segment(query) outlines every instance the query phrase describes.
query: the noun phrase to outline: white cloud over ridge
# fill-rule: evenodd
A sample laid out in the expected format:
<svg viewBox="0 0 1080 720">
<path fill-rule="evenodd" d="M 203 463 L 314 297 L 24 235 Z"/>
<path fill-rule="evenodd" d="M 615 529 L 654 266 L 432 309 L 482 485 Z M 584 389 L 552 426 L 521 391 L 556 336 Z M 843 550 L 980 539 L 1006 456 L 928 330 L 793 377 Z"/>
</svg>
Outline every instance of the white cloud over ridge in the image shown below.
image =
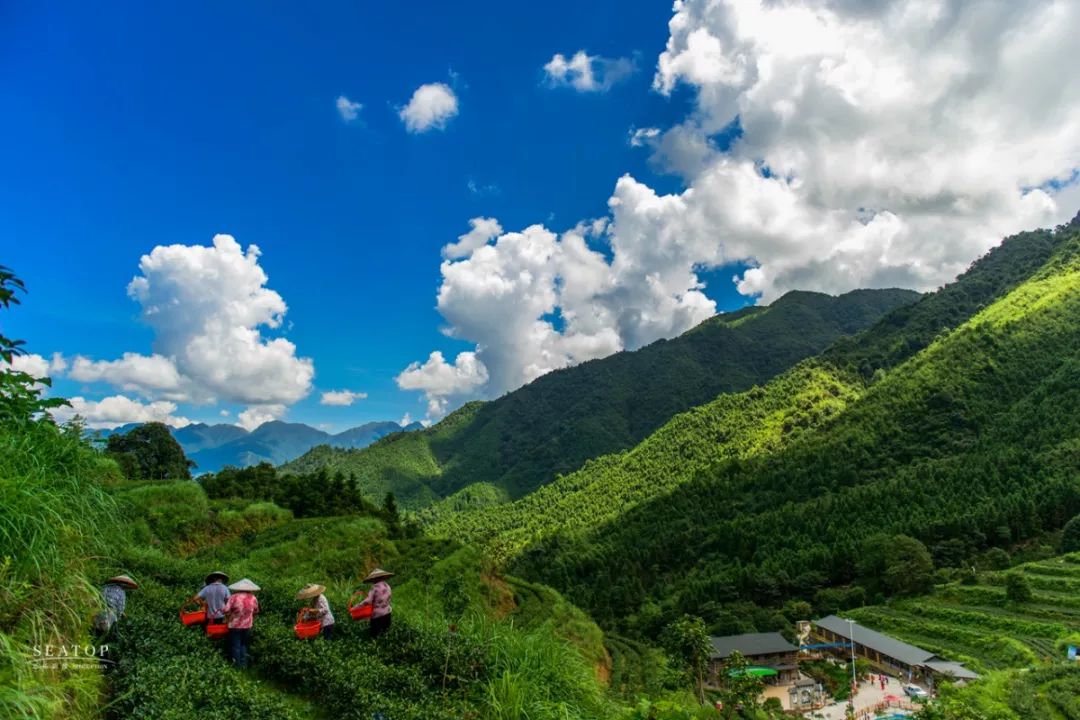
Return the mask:
<svg viewBox="0 0 1080 720">
<path fill-rule="evenodd" d="M 453 90 L 446 83 L 432 83 L 422 85 L 415 90 L 407 105 L 399 110 L 399 116 L 404 123 L 407 131 L 411 133 L 423 133 L 433 129 L 443 129 L 449 120 L 458 114 L 458 99 Z"/>
<path fill-rule="evenodd" d="M 319 404 L 329 406 L 351 406 L 355 401 L 367 398 L 367 393 L 348 390 L 323 391 L 320 398 Z"/>
<path fill-rule="evenodd" d="M 1080 4 L 1057 2 L 972 3 L 902 0 L 862 3 L 843 0 L 800 3 L 679 0 L 670 23 L 670 39 L 659 59 L 653 87 L 664 95 L 684 84 L 696 90 L 695 108 L 682 123 L 663 132 L 631 131 L 630 143 L 653 147 L 655 159 L 685 180 L 686 190 L 664 196 L 628 174 L 615 183 L 607 226 L 596 230 L 584 223 L 560 236 L 539 225 L 493 237 L 474 228 L 445 249 L 437 307 L 448 322 L 448 334 L 476 344 L 449 364 L 439 354 L 399 375 L 399 387 L 425 391 L 432 417 L 470 396 L 493 397 L 557 368 L 678 334 L 713 314 L 716 306 L 703 294 L 698 271 L 738 262 L 751 267 L 734 280 L 740 292 L 767 302 L 794 288 L 839 293 L 858 287 L 909 287 L 927 291 L 949 281 L 1003 237 L 1019 230 L 1062 222 L 1077 210 L 1061 203 L 1078 193 L 1053 187 L 1080 167 L 1080 74 L 1054 71 L 1071 65 L 1075 47 L 1080 46 Z M 737 123 L 742 133 L 723 151 L 714 139 Z M 553 71 L 571 83 L 573 59 L 562 58 Z"/>
<path fill-rule="evenodd" d="M 186 417 L 174 415 L 177 409 L 176 403 L 165 401 L 157 401 L 145 403 L 120 395 L 113 395 L 94 402 L 78 395 L 69 399 L 71 406 L 53 409 L 51 413 L 58 422 L 65 422 L 77 416 L 81 417 L 89 428 L 98 429 L 111 429 L 130 423 L 161 422 L 176 428 L 181 428 L 191 423 Z"/>
<path fill-rule="evenodd" d="M 423 391 L 428 402 L 428 417 L 440 417 L 446 413 L 450 402 L 462 396 L 467 396 L 482 387 L 488 378 L 487 371 L 474 352 L 463 352 L 458 354 L 453 363 L 447 363 L 440 351 L 434 351 L 424 363 L 415 362 L 411 364 L 394 379 L 401 389 Z"/>
<path fill-rule="evenodd" d="M 570 87 L 580 92 L 605 92 L 613 86 L 633 74 L 635 70 L 635 63 L 629 58 L 608 58 L 592 55 L 580 49 L 569 58 L 560 53 L 555 54 L 543 67 L 547 83 L 553 87 Z"/>
<path fill-rule="evenodd" d="M 283 416 L 287 409 L 283 404 L 252 405 L 237 415 L 237 424 L 249 431 L 254 430 L 265 423 L 277 420 Z"/>
<path fill-rule="evenodd" d="M 127 352 L 118 360 L 94 360 L 77 355 L 68 370 L 70 379 L 90 383 L 102 382 L 154 401 L 206 403 L 228 401 L 250 406 L 246 417 L 281 417 L 286 407 L 309 395 L 315 370 L 311 359 L 297 357 L 295 345 L 283 337 L 263 337 L 262 328 L 279 329 L 287 307 L 280 294 L 266 287 L 267 276 L 258 263 L 259 247 L 252 245 L 244 251 L 230 235 L 216 235 L 211 246 L 160 245 L 140 260 L 141 275 L 131 280 L 127 293 L 142 306 L 142 319 L 155 330 L 152 355 Z M 125 406 L 114 400 L 110 413 Z M 130 404 L 126 406 L 137 414 L 144 412 Z"/>
</svg>

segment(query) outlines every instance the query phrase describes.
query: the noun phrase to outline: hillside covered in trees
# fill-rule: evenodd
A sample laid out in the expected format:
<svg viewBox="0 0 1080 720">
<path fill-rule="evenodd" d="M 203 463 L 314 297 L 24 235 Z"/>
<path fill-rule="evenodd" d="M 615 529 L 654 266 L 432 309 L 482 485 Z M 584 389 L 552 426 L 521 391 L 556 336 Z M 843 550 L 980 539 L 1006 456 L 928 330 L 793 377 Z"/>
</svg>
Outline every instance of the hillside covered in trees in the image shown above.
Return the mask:
<svg viewBox="0 0 1080 720">
<path fill-rule="evenodd" d="M 867 328 L 888 311 L 917 300 L 919 294 L 905 290 L 858 290 L 836 297 L 810 292 L 791 292 L 767 307 L 750 307 L 710 319 L 677 338 L 551 373 L 492 402 L 468 404 L 431 428 L 411 434 L 390 436 L 362 450 L 353 451 L 319 447 L 285 466 L 285 471 L 308 472 L 321 467 L 356 475 L 363 491 L 374 499 L 392 490 L 406 507 L 422 507 L 471 485 L 470 501 L 496 502 L 525 495 L 562 474 L 574 471 L 591 458 L 632 447 L 678 413 L 711 400 L 720 394 L 745 390 L 766 381 L 841 338 Z"/>
<path fill-rule="evenodd" d="M 936 337 L 952 330 L 1032 276 L 1061 248 L 1066 235 L 1039 231 L 1012 238 L 974 264 L 959 280 L 913 303 L 897 307 L 864 332 L 838 340 L 817 359 L 806 361 L 767 385 L 740 393 L 726 394 L 676 417 L 631 450 L 596 458 L 580 469 L 517 501 L 473 509 L 473 497 L 484 494 L 481 486 L 470 486 L 421 514 L 434 532 L 491 541 L 500 554 L 513 554 L 524 545 L 559 531 L 566 533 L 590 529 L 602 522 L 611 521 L 640 502 L 662 496 L 722 459 L 766 454 L 789 444 L 797 435 L 838 414 L 888 370 L 926 348 Z"/>
<path fill-rule="evenodd" d="M 953 285 L 889 315 L 863 335 L 840 343 L 763 387 L 682 414 L 631 452 L 597 460 L 549 487 L 542 502 L 525 499 L 508 506 L 463 513 L 434 512 L 433 531 L 485 540 L 508 557 L 513 572 L 557 586 L 606 626 L 647 636 L 681 612 L 699 612 L 716 629 L 775 625 L 777 617 L 743 612 L 739 607 L 779 608 L 785 601 L 808 600 L 824 612 L 839 603 L 857 605 L 875 592 L 894 594 L 922 589 L 862 582 L 859 564 L 872 537 L 913 537 L 912 556 L 897 561 L 923 565 L 915 555 L 924 544 L 939 567 L 957 567 L 978 553 L 1062 527 L 1080 508 L 1080 226 L 1022 234 L 1007 240 Z M 847 594 L 829 589 L 857 583 Z"/>
</svg>

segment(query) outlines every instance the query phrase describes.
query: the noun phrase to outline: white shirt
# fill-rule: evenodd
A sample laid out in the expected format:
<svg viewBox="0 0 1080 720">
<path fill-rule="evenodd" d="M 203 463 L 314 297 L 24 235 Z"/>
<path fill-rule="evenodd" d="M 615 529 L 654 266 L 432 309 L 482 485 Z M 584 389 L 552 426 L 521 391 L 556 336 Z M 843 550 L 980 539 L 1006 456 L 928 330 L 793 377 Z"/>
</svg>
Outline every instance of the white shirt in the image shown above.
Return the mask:
<svg viewBox="0 0 1080 720">
<path fill-rule="evenodd" d="M 328 601 L 324 595 L 319 595 L 317 598 L 314 606 L 321 620 L 321 628 L 335 624 L 335 620 L 330 608 Z"/>
</svg>

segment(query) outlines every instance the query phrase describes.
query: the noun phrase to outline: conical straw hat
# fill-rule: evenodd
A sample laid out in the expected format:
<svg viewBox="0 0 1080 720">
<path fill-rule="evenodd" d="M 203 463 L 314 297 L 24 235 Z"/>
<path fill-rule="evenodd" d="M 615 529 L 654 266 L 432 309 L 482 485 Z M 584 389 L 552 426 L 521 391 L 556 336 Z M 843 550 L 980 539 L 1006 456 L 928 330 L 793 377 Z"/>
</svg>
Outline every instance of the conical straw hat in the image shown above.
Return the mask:
<svg viewBox="0 0 1080 720">
<path fill-rule="evenodd" d="M 377 568 L 372 571 L 364 578 L 362 582 L 367 583 L 374 582 L 394 576 L 394 573 L 386 571 L 380 568 Z"/>
<path fill-rule="evenodd" d="M 237 592 L 256 592 L 262 589 L 248 578 L 244 578 L 228 586 L 230 590 Z"/>
<path fill-rule="evenodd" d="M 305 600 L 310 599 L 322 594 L 325 590 L 325 586 L 317 583 L 312 583 L 304 586 L 296 595 L 296 600 Z"/>
<path fill-rule="evenodd" d="M 223 582 L 229 582 L 229 576 L 225 572 L 221 571 L 213 571 L 205 577 L 205 583 L 208 584 L 213 583 L 215 579 L 219 579 Z"/>
<path fill-rule="evenodd" d="M 132 578 L 127 575 L 118 575 L 109 578 L 106 582 L 108 584 L 113 584 L 122 585 L 130 589 L 137 589 L 139 586 Z"/>
</svg>

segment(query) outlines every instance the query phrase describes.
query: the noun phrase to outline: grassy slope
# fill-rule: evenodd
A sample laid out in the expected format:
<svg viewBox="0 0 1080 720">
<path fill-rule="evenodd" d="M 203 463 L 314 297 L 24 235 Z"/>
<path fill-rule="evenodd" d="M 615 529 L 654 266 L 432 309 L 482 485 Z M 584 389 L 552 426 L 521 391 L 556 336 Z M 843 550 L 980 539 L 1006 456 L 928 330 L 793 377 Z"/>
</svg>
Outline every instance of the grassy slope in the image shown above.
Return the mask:
<svg viewBox="0 0 1080 720">
<path fill-rule="evenodd" d="M 360 516 L 295 520 L 269 503 L 209 502 L 195 482 L 135 483 L 116 489 L 133 540 L 118 555 L 144 585 L 130 596 L 129 620 L 120 652 L 124 660 L 111 682 L 120 699 L 116 711 L 126 717 L 194 717 L 206 705 L 215 719 L 248 716 L 369 718 L 375 710 L 400 718 L 496 717 L 504 703 L 521 701 L 536 718 L 560 717 L 553 695 L 566 704 L 566 717 L 606 717 L 612 711 L 598 681 L 607 675 L 607 658 L 599 628 L 549 588 L 499 578 L 478 552 L 447 541 L 389 538 L 381 520 Z M 255 643 L 256 670 L 252 673 L 234 672 L 198 631 L 181 628 L 174 615 L 181 600 L 198 586 L 208 568 L 222 568 L 235 577 L 250 576 L 264 588 Z M 385 643 L 370 643 L 361 624 L 350 621 L 344 607 L 361 574 L 375 564 L 395 569 L 395 627 Z M 343 637 L 335 643 L 299 643 L 290 628 L 299 604 L 291 598 L 296 589 L 310 581 L 324 582 Z M 458 634 L 447 632 L 448 600 L 464 596 L 467 608 Z M 544 602 L 524 602 L 538 593 Z"/>
<path fill-rule="evenodd" d="M 88 620 L 97 609 L 96 584 L 100 579 L 90 559 L 102 550 L 102 531 L 116 526 L 115 508 L 100 486 L 120 476 L 115 464 L 100 457 L 81 442 L 77 433 L 64 433 L 48 423 L 0 424 L 0 640 L 0 717 L 93 717 L 101 689 L 100 674 L 94 669 L 43 669 L 30 663 L 33 645 L 88 645 Z"/>
<path fill-rule="evenodd" d="M 534 545 L 514 570 L 556 585 L 607 623 L 633 610 L 647 594 L 685 611 L 730 593 L 763 601 L 849 578 L 852 555 L 859 538 L 874 530 L 912 533 L 931 540 L 974 529 L 990 536 L 1000 524 L 1020 536 L 1031 535 L 1042 521 L 1060 525 L 1072 510 L 1080 489 L 1067 467 L 1077 448 L 1077 379 L 1080 375 L 1080 235 L 1035 233 L 1008 242 L 1002 253 L 1044 259 L 1048 250 L 1058 253 L 1022 285 L 993 256 L 983 263 L 1002 273 L 996 285 L 1013 290 L 989 306 L 986 292 L 959 293 L 974 317 L 878 378 L 865 395 L 824 427 L 801 435 L 780 453 L 738 461 L 723 461 L 678 491 L 642 505 L 585 535 L 563 534 Z M 888 318 L 859 345 L 868 357 L 900 358 L 921 340 L 890 331 Z M 653 473 L 676 472 L 671 460 L 654 451 L 649 462 L 661 466 Z M 931 298 L 918 304 L 935 309 Z"/>
<path fill-rule="evenodd" d="M 421 507 L 478 482 L 497 488 L 494 493 L 480 493 L 487 500 L 521 496 L 553 479 L 558 474 L 577 470 L 587 459 L 633 446 L 676 414 L 714 398 L 721 393 L 745 390 L 820 352 L 839 337 L 864 329 L 889 310 L 917 299 L 917 294 L 902 290 L 860 290 L 835 298 L 817 293 L 791 292 L 767 308 L 748 309 L 711 319 L 679 337 L 549 374 L 493 402 L 468 405 L 429 430 L 389 438 L 361 451 L 318 449 L 284 467 L 302 472 L 324 466 L 356 473 L 372 498 L 392 489 L 406 507 Z"/>
</svg>

